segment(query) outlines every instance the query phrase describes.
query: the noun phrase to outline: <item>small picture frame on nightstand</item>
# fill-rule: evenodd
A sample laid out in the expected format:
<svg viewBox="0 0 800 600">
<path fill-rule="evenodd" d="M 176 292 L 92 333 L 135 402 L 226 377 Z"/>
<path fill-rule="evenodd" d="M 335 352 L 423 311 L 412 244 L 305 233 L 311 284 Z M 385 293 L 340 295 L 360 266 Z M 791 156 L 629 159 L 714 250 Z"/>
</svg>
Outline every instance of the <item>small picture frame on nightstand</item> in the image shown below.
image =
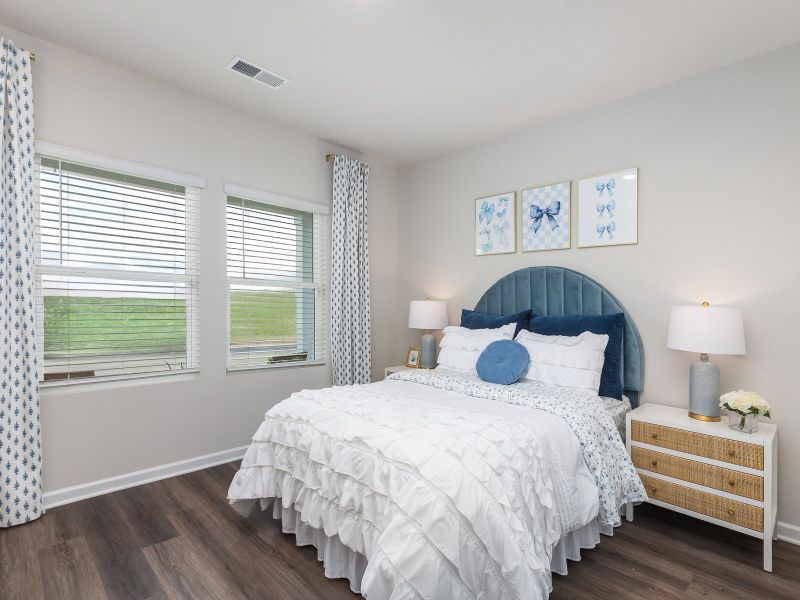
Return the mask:
<svg viewBox="0 0 800 600">
<path fill-rule="evenodd" d="M 408 368 L 419 368 L 421 356 L 420 347 L 409 347 L 407 354 L 405 366 Z"/>
</svg>

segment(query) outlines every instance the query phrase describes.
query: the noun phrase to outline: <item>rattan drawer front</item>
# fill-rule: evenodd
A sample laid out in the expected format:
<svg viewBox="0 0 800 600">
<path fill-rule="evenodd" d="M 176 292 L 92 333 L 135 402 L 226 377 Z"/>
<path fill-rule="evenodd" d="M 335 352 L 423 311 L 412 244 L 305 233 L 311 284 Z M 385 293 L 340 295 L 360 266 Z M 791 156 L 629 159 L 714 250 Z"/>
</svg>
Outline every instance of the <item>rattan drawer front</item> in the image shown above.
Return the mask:
<svg viewBox="0 0 800 600">
<path fill-rule="evenodd" d="M 696 461 L 673 456 L 645 448 L 632 447 L 633 461 L 636 467 L 686 481 L 756 500 L 763 501 L 763 478 L 761 477 Z"/>
<path fill-rule="evenodd" d="M 757 507 L 672 483 L 644 475 L 640 475 L 648 496 L 652 499 L 657 500 L 757 531 L 763 531 L 763 510 Z"/>
<path fill-rule="evenodd" d="M 631 421 L 631 427 L 633 440 L 652 445 L 671 449 L 682 452 L 756 469 L 763 470 L 763 446 L 669 427 L 638 421 Z"/>
</svg>

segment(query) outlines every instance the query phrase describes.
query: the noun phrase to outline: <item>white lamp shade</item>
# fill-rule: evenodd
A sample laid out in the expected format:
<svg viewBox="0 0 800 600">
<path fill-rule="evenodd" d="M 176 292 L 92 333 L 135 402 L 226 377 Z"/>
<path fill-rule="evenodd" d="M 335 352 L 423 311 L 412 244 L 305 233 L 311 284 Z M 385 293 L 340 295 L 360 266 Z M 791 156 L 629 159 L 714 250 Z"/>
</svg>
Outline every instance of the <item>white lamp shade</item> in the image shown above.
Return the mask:
<svg viewBox="0 0 800 600">
<path fill-rule="evenodd" d="M 726 355 L 745 355 L 746 349 L 742 315 L 739 309 L 727 307 L 699 306 L 673 306 L 671 312 L 667 337 L 667 347 L 678 350 L 709 354 Z"/>
<path fill-rule="evenodd" d="M 446 305 L 444 301 L 428 300 L 422 301 L 410 301 L 410 307 L 408 325 L 409 328 L 429 330 L 437 330 L 442 329 L 449 324 Z"/>
</svg>

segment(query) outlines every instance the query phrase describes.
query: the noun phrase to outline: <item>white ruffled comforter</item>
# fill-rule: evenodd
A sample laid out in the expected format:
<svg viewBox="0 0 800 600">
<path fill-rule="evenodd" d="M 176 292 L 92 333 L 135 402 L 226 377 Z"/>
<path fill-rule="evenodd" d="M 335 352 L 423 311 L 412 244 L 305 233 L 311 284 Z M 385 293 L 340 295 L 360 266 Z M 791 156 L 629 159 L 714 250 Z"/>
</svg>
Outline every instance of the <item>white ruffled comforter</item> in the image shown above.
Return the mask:
<svg viewBox="0 0 800 600">
<path fill-rule="evenodd" d="M 284 507 L 294 507 L 304 522 L 323 531 L 369 559 L 360 587 L 366 598 L 517 599 L 547 598 L 551 586 L 550 557 L 559 538 L 599 516 L 602 523 L 618 524 L 621 504 L 646 498 L 613 424 L 596 396 L 555 386 L 496 386 L 476 380 L 433 372 L 406 372 L 394 375 L 391 382 L 301 391 L 268 411 L 229 489 L 229 501 L 242 515 L 249 515 L 258 505 L 264 510 L 278 497 Z M 581 472 L 596 484 L 589 514 L 581 500 Z M 441 399 L 443 393 L 451 395 L 448 401 L 427 401 L 426 394 Z"/>
</svg>

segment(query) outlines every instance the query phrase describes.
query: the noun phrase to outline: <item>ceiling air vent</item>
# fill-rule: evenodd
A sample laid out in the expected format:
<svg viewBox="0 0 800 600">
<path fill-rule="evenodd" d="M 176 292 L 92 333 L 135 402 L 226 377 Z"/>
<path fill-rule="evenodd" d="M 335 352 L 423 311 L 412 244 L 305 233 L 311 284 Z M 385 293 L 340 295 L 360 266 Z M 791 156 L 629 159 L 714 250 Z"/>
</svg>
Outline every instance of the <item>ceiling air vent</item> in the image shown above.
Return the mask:
<svg viewBox="0 0 800 600">
<path fill-rule="evenodd" d="M 256 81 L 261 84 L 271 88 L 276 89 L 283 87 L 289 80 L 270 71 L 264 69 L 236 55 L 226 67 L 226 69 Z"/>
</svg>

